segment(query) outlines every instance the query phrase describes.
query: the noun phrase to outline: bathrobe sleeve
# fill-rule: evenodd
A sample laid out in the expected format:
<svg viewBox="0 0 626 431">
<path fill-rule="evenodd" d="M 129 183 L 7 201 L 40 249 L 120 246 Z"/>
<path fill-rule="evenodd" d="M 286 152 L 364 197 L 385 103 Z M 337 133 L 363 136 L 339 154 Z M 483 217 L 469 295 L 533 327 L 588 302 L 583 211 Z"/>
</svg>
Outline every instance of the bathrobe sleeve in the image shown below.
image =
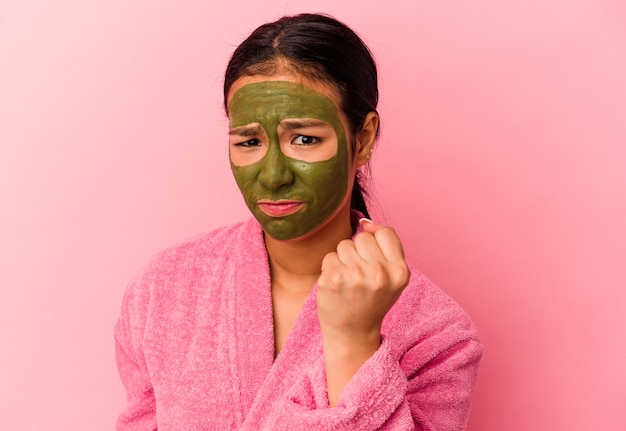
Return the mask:
<svg viewBox="0 0 626 431">
<path fill-rule="evenodd" d="M 119 374 L 127 394 L 127 404 L 117 420 L 117 431 L 144 431 L 157 430 L 156 411 L 156 402 L 153 389 L 142 352 L 141 346 L 143 331 L 145 324 L 147 301 L 143 301 L 140 293 L 136 288 L 136 284 L 131 284 L 125 294 L 120 317 L 114 329 L 116 358 Z"/>
<path fill-rule="evenodd" d="M 386 430 L 398 431 L 403 430 L 444 431 L 465 430 L 482 347 L 478 340 L 467 339 L 448 346 L 408 377 L 401 363 L 409 367 L 418 360 L 422 353 L 407 351 L 400 362 L 396 359 L 388 340 L 384 340 L 379 350 L 364 364 L 347 385 L 341 395 L 337 407 L 329 408 L 328 403 L 323 360 L 316 363 L 309 375 L 292 388 L 285 398 L 270 426 L 264 429 L 281 430 L 306 429 L 311 430 L 359 430 L 363 431 Z"/>
</svg>

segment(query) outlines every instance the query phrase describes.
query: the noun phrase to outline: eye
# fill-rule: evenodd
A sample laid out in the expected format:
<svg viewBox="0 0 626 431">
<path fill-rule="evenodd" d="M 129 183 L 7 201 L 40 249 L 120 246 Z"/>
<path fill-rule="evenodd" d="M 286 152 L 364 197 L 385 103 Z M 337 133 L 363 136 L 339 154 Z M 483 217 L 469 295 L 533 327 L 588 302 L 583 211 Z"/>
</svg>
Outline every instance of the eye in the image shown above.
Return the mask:
<svg viewBox="0 0 626 431">
<path fill-rule="evenodd" d="M 244 147 L 256 147 L 261 145 L 259 139 L 258 139 L 254 138 L 256 139 L 252 139 L 239 143 L 235 144 L 235 146 Z"/>
<path fill-rule="evenodd" d="M 312 136 L 301 135 L 297 135 L 292 141 L 291 143 L 295 145 L 304 145 L 302 146 L 312 145 L 317 143 L 321 140 L 320 139 Z"/>
</svg>

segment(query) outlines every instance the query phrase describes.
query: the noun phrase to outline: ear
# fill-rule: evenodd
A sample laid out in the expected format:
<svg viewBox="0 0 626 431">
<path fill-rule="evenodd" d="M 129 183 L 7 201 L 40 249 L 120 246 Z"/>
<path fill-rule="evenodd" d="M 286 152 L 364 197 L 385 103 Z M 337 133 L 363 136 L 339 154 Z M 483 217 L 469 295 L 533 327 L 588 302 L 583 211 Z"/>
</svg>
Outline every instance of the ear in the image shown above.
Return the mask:
<svg viewBox="0 0 626 431">
<path fill-rule="evenodd" d="M 355 158 L 357 167 L 361 167 L 367 163 L 374 149 L 379 126 L 379 117 L 376 111 L 371 111 L 366 116 L 361 129 L 356 135 Z"/>
</svg>

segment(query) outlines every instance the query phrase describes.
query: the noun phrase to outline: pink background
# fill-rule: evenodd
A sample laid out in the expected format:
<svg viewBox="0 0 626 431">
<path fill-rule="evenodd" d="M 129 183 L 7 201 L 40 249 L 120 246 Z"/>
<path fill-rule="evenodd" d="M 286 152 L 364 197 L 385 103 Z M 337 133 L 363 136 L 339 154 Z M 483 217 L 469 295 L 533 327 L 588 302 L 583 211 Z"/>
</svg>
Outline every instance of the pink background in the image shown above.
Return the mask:
<svg viewBox="0 0 626 431">
<path fill-rule="evenodd" d="M 469 311 L 481 331 L 486 348 L 470 422 L 469 430 L 626 430 L 626 369 L 626 12 L 620 0 L 478 1 L 228 1 L 218 8 L 207 1 L 159 1 L 5 0 L 0 3 L 0 289 L 0 430 L 110 430 L 125 398 L 114 363 L 112 332 L 125 284 L 156 251 L 198 233 L 248 216 L 230 173 L 226 153 L 226 122 L 221 110 L 221 78 L 229 53 L 254 26 L 289 12 L 326 11 L 356 28 L 370 45 L 380 65 L 383 130 L 379 151 L 374 156 L 378 220 L 386 220 L 399 230 L 411 260 Z"/>
</svg>

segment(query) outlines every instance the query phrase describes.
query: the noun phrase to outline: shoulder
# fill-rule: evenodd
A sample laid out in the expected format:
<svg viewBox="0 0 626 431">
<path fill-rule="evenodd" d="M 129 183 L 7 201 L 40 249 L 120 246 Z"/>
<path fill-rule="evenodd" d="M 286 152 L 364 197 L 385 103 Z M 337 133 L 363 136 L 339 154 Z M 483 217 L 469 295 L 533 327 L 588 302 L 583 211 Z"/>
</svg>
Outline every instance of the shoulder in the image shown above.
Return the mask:
<svg viewBox="0 0 626 431">
<path fill-rule="evenodd" d="M 146 268 L 152 270 L 159 270 L 175 268 L 181 265 L 187 266 L 191 263 L 196 263 L 201 262 L 208 258 L 215 258 L 224 255 L 225 249 L 236 247 L 254 230 L 254 223 L 250 221 L 237 223 L 229 226 L 221 227 L 211 231 L 189 239 L 166 249 L 155 255 Z"/>
<path fill-rule="evenodd" d="M 262 240 L 262 233 L 253 219 L 252 219 L 247 221 L 219 228 L 192 238 L 168 248 L 156 254 L 142 270 L 140 274 L 156 276 L 166 276 L 176 272 L 186 272 L 199 267 L 215 266 L 215 262 L 226 259 L 233 255 L 228 252 L 238 248 L 246 248 L 246 242 L 252 241 L 256 233 Z"/>
<path fill-rule="evenodd" d="M 125 302 L 134 299 L 141 302 L 146 302 L 149 298 L 165 294 L 170 295 L 181 289 L 189 289 L 199 285 L 198 281 L 211 276 L 213 272 L 218 271 L 226 265 L 236 256 L 251 246 L 251 243 L 262 242 L 262 231 L 254 219 L 223 227 L 198 235 L 164 250 L 153 256 L 144 267 L 139 270 L 128 286 L 125 296 Z"/>
</svg>

